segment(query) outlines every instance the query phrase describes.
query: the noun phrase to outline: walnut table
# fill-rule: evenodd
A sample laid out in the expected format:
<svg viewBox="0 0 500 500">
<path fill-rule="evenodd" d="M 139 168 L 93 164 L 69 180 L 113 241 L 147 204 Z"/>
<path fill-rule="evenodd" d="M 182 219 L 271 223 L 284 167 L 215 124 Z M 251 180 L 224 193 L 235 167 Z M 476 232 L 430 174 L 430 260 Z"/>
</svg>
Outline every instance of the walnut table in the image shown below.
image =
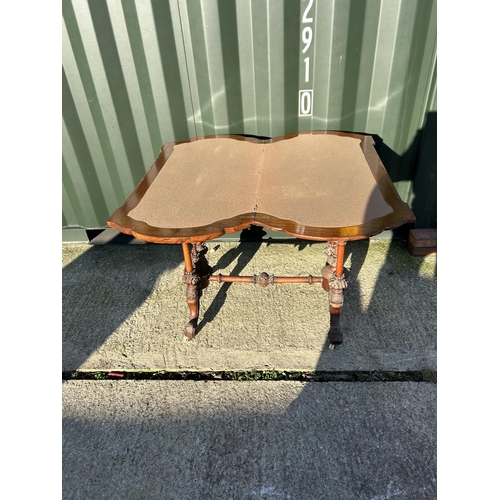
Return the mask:
<svg viewBox="0 0 500 500">
<path fill-rule="evenodd" d="M 330 318 L 329 340 L 331 348 L 342 343 L 339 319 L 343 303 L 343 290 L 347 285 L 344 273 L 344 250 L 347 241 L 363 239 L 415 220 L 415 216 L 407 204 L 402 201 L 376 152 L 372 136 L 328 131 L 315 131 L 266 140 L 234 135 L 207 136 L 164 144 L 158 158 L 122 206 L 115 211 L 108 221 L 108 225 L 142 240 L 155 243 L 182 244 L 185 263 L 184 281 L 187 286 L 186 300 L 190 310 L 190 319 L 184 330 L 186 336 L 195 337 L 198 320 L 200 295 L 210 281 L 255 283 L 263 286 L 282 283 L 321 283 L 329 298 Z M 327 263 L 318 277 L 279 277 L 264 272 L 257 276 L 233 276 L 213 275 L 205 256 L 207 249 L 204 242 L 222 235 L 242 230 L 255 225 L 286 233 L 297 238 L 326 242 Z"/>
</svg>

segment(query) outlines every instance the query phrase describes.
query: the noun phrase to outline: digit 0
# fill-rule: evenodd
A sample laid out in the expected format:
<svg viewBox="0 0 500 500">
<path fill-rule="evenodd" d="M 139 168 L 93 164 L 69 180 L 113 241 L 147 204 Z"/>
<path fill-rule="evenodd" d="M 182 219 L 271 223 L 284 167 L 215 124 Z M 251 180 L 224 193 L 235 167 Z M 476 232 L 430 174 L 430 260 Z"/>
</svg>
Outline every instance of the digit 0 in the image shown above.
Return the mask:
<svg viewBox="0 0 500 500">
<path fill-rule="evenodd" d="M 312 90 L 304 90 L 299 92 L 299 116 L 308 116 L 312 115 Z"/>
</svg>

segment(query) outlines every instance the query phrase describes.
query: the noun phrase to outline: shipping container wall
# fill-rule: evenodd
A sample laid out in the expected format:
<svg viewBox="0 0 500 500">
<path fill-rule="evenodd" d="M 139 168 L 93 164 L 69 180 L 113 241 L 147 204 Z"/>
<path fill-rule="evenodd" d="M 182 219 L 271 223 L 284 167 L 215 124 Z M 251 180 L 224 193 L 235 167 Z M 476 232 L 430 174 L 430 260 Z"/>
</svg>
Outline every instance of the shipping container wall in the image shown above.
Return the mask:
<svg viewBox="0 0 500 500">
<path fill-rule="evenodd" d="M 63 96 L 63 227 L 103 228 L 109 215 L 121 205 L 155 159 L 163 143 L 195 136 L 230 133 L 274 137 L 305 130 L 338 130 L 371 134 L 376 140 L 378 151 L 401 196 L 415 208 L 417 227 L 436 227 L 435 193 L 436 47 L 436 1 L 430 0 L 63 0 Z"/>
</svg>

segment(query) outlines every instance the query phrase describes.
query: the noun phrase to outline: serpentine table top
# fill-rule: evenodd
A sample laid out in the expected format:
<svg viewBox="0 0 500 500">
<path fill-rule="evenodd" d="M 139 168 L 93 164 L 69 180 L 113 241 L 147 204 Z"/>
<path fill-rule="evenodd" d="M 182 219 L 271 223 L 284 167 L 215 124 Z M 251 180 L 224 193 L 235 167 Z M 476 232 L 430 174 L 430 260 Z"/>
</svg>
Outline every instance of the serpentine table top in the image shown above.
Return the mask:
<svg viewBox="0 0 500 500">
<path fill-rule="evenodd" d="M 297 134 L 266 140 L 233 135 L 200 137 L 163 145 L 156 161 L 123 205 L 114 212 L 107 225 L 146 241 L 164 243 L 201 242 L 254 225 L 258 225 L 304 239 L 326 241 L 339 238 L 350 240 L 362 239 L 415 220 L 414 216 L 408 205 L 402 201 L 376 152 L 371 136 L 326 131 Z"/>
</svg>

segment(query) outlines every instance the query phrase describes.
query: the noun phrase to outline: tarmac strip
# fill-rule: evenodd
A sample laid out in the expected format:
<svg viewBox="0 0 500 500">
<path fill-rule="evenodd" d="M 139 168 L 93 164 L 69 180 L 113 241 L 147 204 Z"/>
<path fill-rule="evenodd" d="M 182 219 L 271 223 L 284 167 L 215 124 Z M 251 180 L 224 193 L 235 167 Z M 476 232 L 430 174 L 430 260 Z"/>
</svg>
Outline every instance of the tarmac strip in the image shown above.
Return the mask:
<svg viewBox="0 0 500 500">
<path fill-rule="evenodd" d="M 436 455 L 436 384 L 402 382 L 386 383 L 312 383 L 292 381 L 147 381 L 77 380 L 64 382 L 62 390 L 63 402 L 63 498 L 80 499 L 153 499 L 192 500 L 233 499 L 336 500 L 435 499 L 437 490 Z"/>
</svg>

